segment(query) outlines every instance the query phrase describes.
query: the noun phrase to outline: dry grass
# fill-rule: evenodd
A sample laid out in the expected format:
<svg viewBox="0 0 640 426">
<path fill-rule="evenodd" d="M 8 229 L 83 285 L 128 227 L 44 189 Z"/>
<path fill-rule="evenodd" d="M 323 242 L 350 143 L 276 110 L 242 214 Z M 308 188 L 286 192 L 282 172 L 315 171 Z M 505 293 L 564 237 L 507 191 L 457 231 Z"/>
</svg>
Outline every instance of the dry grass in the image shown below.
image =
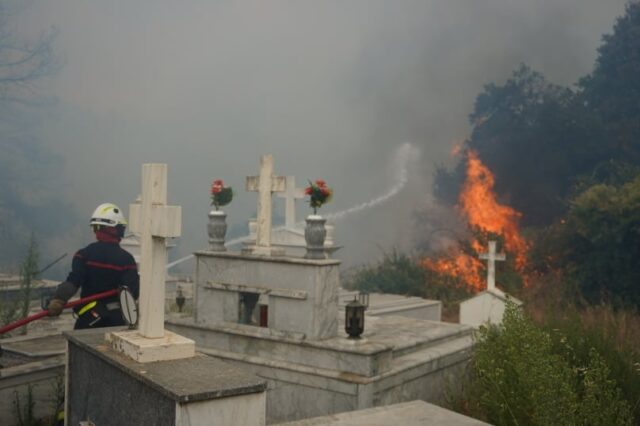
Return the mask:
<svg viewBox="0 0 640 426">
<path fill-rule="evenodd" d="M 590 306 L 574 291 L 575 297 L 569 299 L 567 295 L 572 293 L 565 288 L 561 276 L 549 276 L 543 281 L 533 283 L 522 296 L 525 301 L 525 308 L 529 316 L 538 324 L 547 324 L 551 322 L 561 322 L 573 320 L 578 320 L 580 328 L 590 332 L 597 332 L 607 341 L 612 343 L 617 351 L 629 351 L 640 357 L 640 314 L 637 310 L 629 309 L 614 309 L 611 304 L 605 303 Z"/>
</svg>

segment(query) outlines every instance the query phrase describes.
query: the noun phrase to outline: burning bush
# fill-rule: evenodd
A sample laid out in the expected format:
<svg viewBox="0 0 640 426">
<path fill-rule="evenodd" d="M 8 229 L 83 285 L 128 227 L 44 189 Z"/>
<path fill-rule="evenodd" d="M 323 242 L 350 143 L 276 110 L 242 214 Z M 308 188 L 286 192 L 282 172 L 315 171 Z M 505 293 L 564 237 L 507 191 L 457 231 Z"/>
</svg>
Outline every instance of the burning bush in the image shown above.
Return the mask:
<svg viewBox="0 0 640 426">
<path fill-rule="evenodd" d="M 459 286 L 447 281 L 435 279 L 434 275 L 420 265 L 419 261 L 395 250 L 389 253 L 384 253 L 382 260 L 376 264 L 361 268 L 349 276 L 345 277 L 344 284 L 345 288 L 370 292 L 388 293 L 422 297 L 441 301 L 448 306 L 469 296 L 467 288 L 463 286 Z"/>
<path fill-rule="evenodd" d="M 524 281 L 519 277 L 524 275 L 527 264 L 527 255 L 529 245 L 520 232 L 518 224 L 521 214 L 512 208 L 498 202 L 494 189 L 495 181 L 493 174 L 481 161 L 474 151 L 469 150 L 466 154 L 466 178 L 459 197 L 458 211 L 468 225 L 470 238 L 466 240 L 459 239 L 457 249 L 424 259 L 421 264 L 433 274 L 437 281 L 467 287 L 472 291 L 480 291 L 486 287 L 485 266 L 478 256 L 485 251 L 489 240 L 498 241 L 508 254 L 509 263 L 504 271 L 510 271 L 509 291 L 520 287 Z M 501 275 L 503 287 L 505 276 Z"/>
</svg>

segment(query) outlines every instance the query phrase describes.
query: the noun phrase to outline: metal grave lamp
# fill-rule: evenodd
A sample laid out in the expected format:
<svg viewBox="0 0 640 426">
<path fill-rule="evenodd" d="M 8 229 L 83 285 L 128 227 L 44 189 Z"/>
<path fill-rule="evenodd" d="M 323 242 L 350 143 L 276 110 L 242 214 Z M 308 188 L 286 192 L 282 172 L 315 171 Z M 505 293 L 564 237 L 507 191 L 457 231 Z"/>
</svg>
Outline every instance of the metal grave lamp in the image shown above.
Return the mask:
<svg viewBox="0 0 640 426">
<path fill-rule="evenodd" d="M 365 306 L 365 310 L 369 307 L 369 303 L 370 297 L 369 292 L 364 291 L 360 291 L 362 292 L 359 292 L 358 297 L 359 302 Z"/>
<path fill-rule="evenodd" d="M 175 298 L 176 304 L 180 313 L 181 313 L 185 303 L 186 299 L 182 291 L 181 287 L 178 287 Z"/>
<path fill-rule="evenodd" d="M 362 293 L 357 296 L 345 306 L 345 330 L 350 339 L 359 339 L 364 330 L 365 313 L 366 307 L 360 300 L 366 300 Z M 366 296 L 368 300 L 368 293 Z"/>
</svg>

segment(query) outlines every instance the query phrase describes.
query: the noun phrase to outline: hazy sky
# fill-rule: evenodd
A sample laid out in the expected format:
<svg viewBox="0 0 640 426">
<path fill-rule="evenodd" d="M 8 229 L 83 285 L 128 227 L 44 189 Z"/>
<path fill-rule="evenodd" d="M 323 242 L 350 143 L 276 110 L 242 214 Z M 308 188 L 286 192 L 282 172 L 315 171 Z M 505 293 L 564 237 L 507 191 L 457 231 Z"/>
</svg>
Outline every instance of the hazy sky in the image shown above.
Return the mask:
<svg viewBox="0 0 640 426">
<path fill-rule="evenodd" d="M 226 209 L 230 226 L 242 226 L 255 209 L 255 195 L 244 191 L 244 176 L 257 173 L 260 154 L 273 153 L 278 174 L 297 176 L 298 182 L 323 177 L 335 188 L 335 202 L 322 211 L 341 210 L 379 195 L 394 183 L 393 153 L 404 141 L 414 144 L 423 154 L 411 167 L 407 189 L 389 203 L 337 223 L 337 239 L 346 246 L 339 256 L 351 262 L 373 259 L 382 249 L 397 245 L 405 248 L 412 238 L 410 217 L 415 208 L 430 198 L 429 180 L 435 164 L 446 161 L 453 142 L 468 135 L 467 117 L 483 84 L 503 81 L 522 61 L 545 74 L 553 83 L 570 84 L 591 70 L 603 32 L 610 32 L 615 17 L 623 13 L 625 0 L 338 0 L 289 1 L 39 0 L 18 16 L 19 30 L 30 37 L 55 25 L 59 32 L 54 47 L 64 66 L 41 86 L 58 100 L 39 129 L 40 138 L 66 161 L 66 194 L 73 202 L 82 226 L 68 244 L 88 243 L 87 218 L 97 204 L 110 200 L 126 207 L 139 192 L 141 163 L 149 162 L 169 163 L 169 201 L 183 206 L 183 238 L 177 256 L 206 246 L 206 216 L 209 209 L 209 185 L 212 178 L 222 178 L 236 189 L 236 200 Z M 309 212 L 300 202 L 299 217 Z"/>
</svg>

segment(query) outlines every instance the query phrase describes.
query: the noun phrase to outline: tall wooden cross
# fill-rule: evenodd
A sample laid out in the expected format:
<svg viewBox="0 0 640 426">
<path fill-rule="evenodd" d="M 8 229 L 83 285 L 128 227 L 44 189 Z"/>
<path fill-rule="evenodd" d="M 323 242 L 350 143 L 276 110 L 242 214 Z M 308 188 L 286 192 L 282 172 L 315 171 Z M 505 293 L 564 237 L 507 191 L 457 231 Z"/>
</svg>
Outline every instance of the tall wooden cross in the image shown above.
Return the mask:
<svg viewBox="0 0 640 426">
<path fill-rule="evenodd" d="M 277 176 L 274 175 L 274 164 L 272 155 L 263 155 L 260 160 L 260 167 L 259 176 L 253 176 L 247 177 L 246 184 L 247 191 L 258 192 L 257 215 L 256 244 L 252 249 L 253 254 L 266 255 L 275 254 L 271 246 L 272 210 L 272 192 L 285 192 L 286 182 L 285 177 Z"/>
<path fill-rule="evenodd" d="M 505 261 L 507 256 L 503 253 L 496 253 L 496 241 L 489 241 L 489 252 L 478 255 L 480 259 L 487 260 L 488 265 L 487 270 L 487 290 L 495 289 L 495 261 Z"/>
<path fill-rule="evenodd" d="M 295 180 L 295 176 L 286 176 L 286 183 L 285 192 L 276 194 L 277 197 L 285 199 L 285 226 L 290 229 L 295 227 L 296 221 L 296 216 L 295 201 L 298 199 L 303 199 L 305 196 L 304 189 L 300 188 L 296 188 Z"/>
</svg>

